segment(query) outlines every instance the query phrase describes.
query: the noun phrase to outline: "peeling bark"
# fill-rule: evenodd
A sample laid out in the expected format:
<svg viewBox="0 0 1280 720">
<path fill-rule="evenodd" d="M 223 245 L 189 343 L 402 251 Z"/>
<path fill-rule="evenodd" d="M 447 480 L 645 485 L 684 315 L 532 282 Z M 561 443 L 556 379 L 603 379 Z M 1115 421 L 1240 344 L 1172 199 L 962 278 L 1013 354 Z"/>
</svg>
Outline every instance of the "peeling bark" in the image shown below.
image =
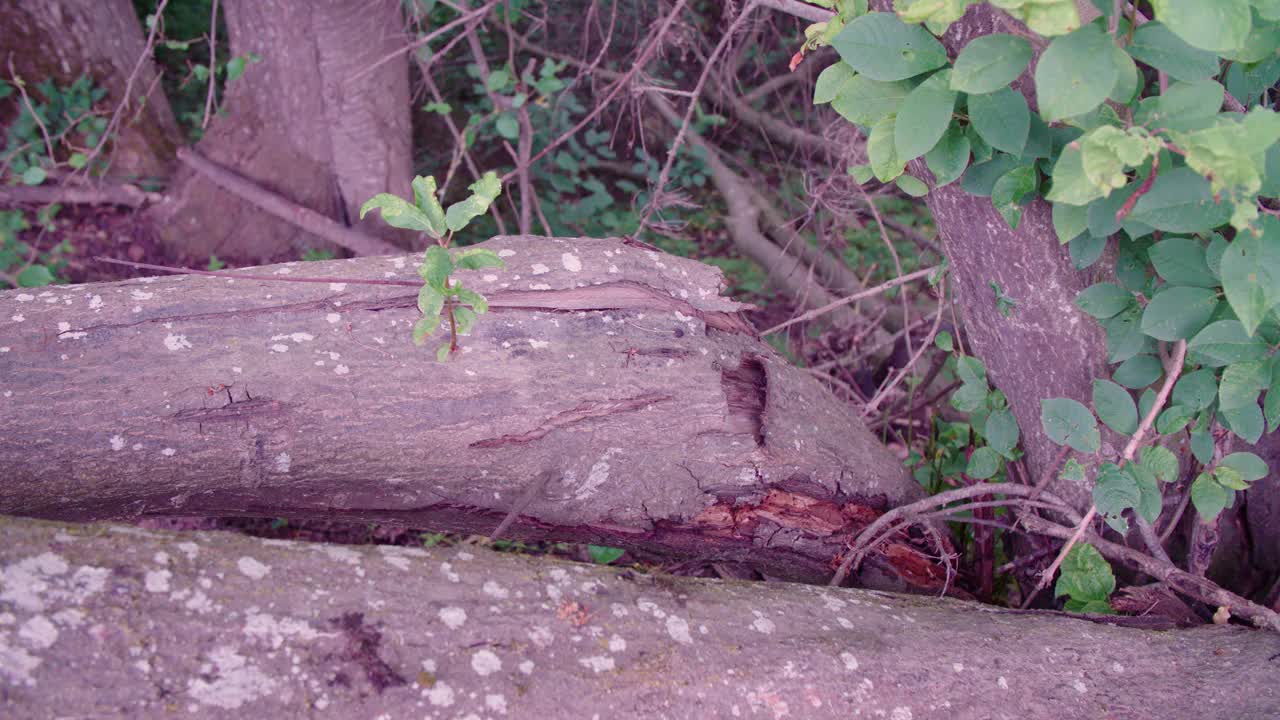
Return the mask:
<svg viewBox="0 0 1280 720">
<path fill-rule="evenodd" d="M 9 472 L 0 489 L 0 512 L 79 520 L 165 515 L 238 515 L 347 518 L 489 533 L 509 511 L 520 512 L 511 535 L 606 543 L 712 559 L 745 557 L 763 571 L 790 578 L 825 580 L 848 535 L 886 509 L 921 496 L 920 488 L 843 403 L 756 338 L 737 303 L 719 296 L 724 281 L 718 269 L 611 240 L 499 237 L 486 244 L 506 258 L 507 269 L 459 273 L 463 283 L 488 295 L 491 306 L 453 361 L 434 362 L 441 332 L 423 349 L 410 344 L 411 328 L 418 315 L 415 289 L 348 284 L 342 280 L 393 278 L 418 283 L 412 256 L 257 267 L 265 280 L 305 274 L 333 278 L 332 284 L 267 283 L 203 276 L 183 276 L 0 293 L 0 321 L 6 344 L 0 363 L 7 396 L 0 406 L 0 462 Z M 945 572 L 917 583 L 919 551 L 904 537 L 895 555 L 883 555 L 874 582 L 882 586 L 942 588 Z M 797 513 L 755 512 L 780 489 L 828 513 L 820 528 Z M 545 469 L 556 475 L 523 509 L 517 499 Z M 708 508 L 730 512 L 728 525 L 706 519 Z"/>
<path fill-rule="evenodd" d="M 14 718 L 110 717 L 357 717 L 850 718 L 1136 718 L 1262 720 L 1280 714 L 1276 636 L 1239 627 L 1211 626 L 1155 633 L 1101 624 L 1056 613 L 1000 611 L 962 603 L 864 590 L 700 580 L 496 553 L 480 548 L 349 547 L 259 540 L 228 533 L 171 534 L 116 526 L 60 526 L 11 518 L 0 522 L 0 714 Z"/>
</svg>

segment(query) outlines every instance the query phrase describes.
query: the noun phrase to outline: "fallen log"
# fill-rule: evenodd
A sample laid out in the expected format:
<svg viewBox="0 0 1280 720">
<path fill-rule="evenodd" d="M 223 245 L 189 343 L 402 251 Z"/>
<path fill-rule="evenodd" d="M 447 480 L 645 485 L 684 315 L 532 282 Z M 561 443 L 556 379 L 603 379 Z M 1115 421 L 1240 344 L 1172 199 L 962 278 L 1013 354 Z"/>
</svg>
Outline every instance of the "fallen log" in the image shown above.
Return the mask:
<svg viewBox="0 0 1280 720">
<path fill-rule="evenodd" d="M 402 256 L 262 267 L 244 271 L 269 280 L 323 275 L 328 283 L 283 283 L 208 276 L 175 276 L 0 293 L 0 374 L 5 384 L 0 410 L 0 512 L 78 521 L 162 515 L 243 515 L 397 522 L 446 530 L 488 533 L 511 511 L 520 515 L 509 531 L 514 537 L 592 542 L 702 557 L 740 559 L 776 576 L 822 581 L 850 534 L 884 510 L 921 496 L 920 488 L 842 403 L 754 336 L 737 303 L 720 296 L 724 278 L 712 267 L 609 239 L 499 237 L 485 244 L 505 258 L 507 268 L 458 273 L 465 284 L 487 294 L 491 307 L 451 362 L 435 362 L 436 337 L 425 349 L 411 345 L 411 328 L 417 318 L 415 257 Z M 886 549 L 873 585 L 941 589 L 946 575 L 907 543 Z M 409 287 L 359 285 L 359 279 L 404 281 Z"/>
<path fill-rule="evenodd" d="M 254 539 L 231 533 L 176 534 L 105 525 L 70 526 L 0 517 L 0 715 L 14 718 L 151 717 L 524 718 L 947 718 L 1263 719 L 1280 715 L 1280 651 L 1274 634 L 1230 625 L 1160 632 L 1110 626 L 1056 613 L 1004 611 L 952 601 L 840 588 L 699 580 L 458 547 L 334 546 Z"/>
</svg>

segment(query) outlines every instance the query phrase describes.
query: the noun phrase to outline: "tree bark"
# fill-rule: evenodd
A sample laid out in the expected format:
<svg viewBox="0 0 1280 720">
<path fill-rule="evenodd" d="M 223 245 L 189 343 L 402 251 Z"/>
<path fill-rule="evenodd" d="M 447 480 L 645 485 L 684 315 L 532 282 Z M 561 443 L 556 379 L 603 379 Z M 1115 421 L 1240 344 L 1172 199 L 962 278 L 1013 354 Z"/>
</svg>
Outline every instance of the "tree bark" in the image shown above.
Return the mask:
<svg viewBox="0 0 1280 720">
<path fill-rule="evenodd" d="M 922 496 L 919 487 L 842 402 L 759 340 L 737 312 L 745 306 L 719 296 L 724 277 L 712 267 L 607 240 L 500 237 L 486 244 L 506 257 L 507 269 L 458 273 L 464 284 L 487 294 L 491 307 L 451 362 L 435 363 L 435 346 L 449 341 L 446 329 L 421 349 L 410 344 L 417 289 L 347 284 L 363 277 L 418 282 L 412 258 L 388 257 L 255 268 L 266 281 L 304 273 L 332 278 L 333 284 L 274 283 L 187 275 L 0 294 L 0 316 L 7 344 L 0 356 L 7 396 L 0 408 L 0 463 L 9 471 L 0 489 L 0 512 L 79 520 L 182 514 L 354 518 L 489 533 L 510 510 L 522 515 L 511 531 L 520 536 L 597 542 L 698 556 L 739 558 L 773 575 L 824 580 L 849 534 L 885 509 Z M 883 586 L 941 589 L 947 576 L 903 539 L 863 579 Z"/>
<path fill-rule="evenodd" d="M 0 73 L 8 79 L 10 68 L 31 87 L 48 77 L 65 86 L 86 73 L 92 77 L 96 85 L 107 90 L 106 102 L 113 108 L 126 101 L 129 105 L 116 137 L 112 140 L 110 175 L 125 178 L 167 175 L 173 162 L 172 155 L 180 134 L 150 58 L 143 57 L 146 45 L 141 25 L 129 0 L 104 0 L 81 2 L 74 0 L 21 0 L 0 4 Z"/>
<path fill-rule="evenodd" d="M 332 546 L 254 539 L 230 533 L 170 534 L 123 526 L 70 526 L 0 518 L 0 713 L 34 719 L 62 717 L 313 717 L 319 710 L 334 717 L 639 717 L 988 718 L 1274 718 L 1280 711 L 1275 635 L 1228 625 L 1153 633 L 1044 612 L 1020 613 L 874 591 L 699 580 L 458 547 Z"/>
<path fill-rule="evenodd" d="M 348 223 L 367 233 L 408 245 L 408 236 L 373 219 L 358 221 L 359 205 L 380 191 L 410 197 L 411 149 L 407 57 L 393 52 L 404 46 L 399 3 L 389 0 L 258 1 L 230 0 L 223 2 L 233 58 L 255 53 L 262 61 L 248 64 L 242 77 L 228 83 L 222 116 L 215 118 L 197 148 L 202 155 L 303 206 Z M 326 246 L 321 239 L 256 209 L 186 168 L 177 174 L 167 201 L 156 208 L 152 216 L 164 242 L 192 256 L 219 255 L 267 260 L 294 254 L 301 249 Z"/>
</svg>

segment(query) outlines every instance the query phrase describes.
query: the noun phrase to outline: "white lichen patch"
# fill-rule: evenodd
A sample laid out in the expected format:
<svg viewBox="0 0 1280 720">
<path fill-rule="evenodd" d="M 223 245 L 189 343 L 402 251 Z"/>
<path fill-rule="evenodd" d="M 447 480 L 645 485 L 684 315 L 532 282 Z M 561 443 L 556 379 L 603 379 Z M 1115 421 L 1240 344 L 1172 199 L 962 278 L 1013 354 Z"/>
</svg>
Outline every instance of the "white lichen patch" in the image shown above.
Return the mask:
<svg viewBox="0 0 1280 720">
<path fill-rule="evenodd" d="M 582 264 L 579 257 L 571 253 L 563 253 L 561 257 L 562 266 L 568 271 L 576 273 L 582 271 Z"/>
<path fill-rule="evenodd" d="M 281 473 L 289 473 L 291 466 L 291 457 L 289 453 L 285 452 L 280 452 L 275 458 L 275 471 Z"/>
<path fill-rule="evenodd" d="M 337 292 L 341 292 L 346 290 L 347 284 L 345 283 L 330 283 L 328 288 L 332 291 Z"/>
<path fill-rule="evenodd" d="M 504 249 L 497 252 L 498 256 L 503 258 L 510 257 L 516 255 L 516 251 L 509 249 Z"/>
<path fill-rule="evenodd" d="M 1003 690 L 1009 689 L 1009 684 L 1007 680 L 1004 676 L 1000 676 L 997 680 L 997 687 Z"/>
<path fill-rule="evenodd" d="M 504 715 L 508 713 L 508 708 L 505 696 L 498 694 L 486 694 L 484 702 L 487 709 L 493 712 Z"/>
<path fill-rule="evenodd" d="M 686 620 L 675 615 L 669 615 L 666 619 L 666 629 L 669 636 L 675 641 L 682 644 L 692 644 L 692 639 L 689 630 L 689 626 Z"/>
<path fill-rule="evenodd" d="M 481 279 L 485 282 L 494 282 L 498 280 L 498 276 L 494 274 L 484 274 Z"/>
<path fill-rule="evenodd" d="M 17 302 L 23 303 L 27 302 L 31 302 L 35 300 L 35 296 L 28 293 L 19 293 L 16 297 Z"/>
<path fill-rule="evenodd" d="M 276 649 L 282 646 L 286 637 L 304 641 L 311 641 L 322 635 L 307 622 L 300 619 L 287 617 L 279 618 L 267 613 L 250 611 L 247 615 L 243 632 L 250 637 L 266 639 L 272 649 Z"/>
<path fill-rule="evenodd" d="M 473 654 L 471 660 L 471 667 L 477 674 L 483 677 L 501 671 L 502 667 L 501 659 L 493 652 L 487 649 L 482 649 Z"/>
<path fill-rule="evenodd" d="M 588 473 L 586 480 L 576 488 L 574 494 L 577 500 L 585 500 L 595 495 L 601 486 L 608 481 L 612 457 L 623 452 L 621 447 L 610 447 L 605 452 L 592 466 Z"/>
<path fill-rule="evenodd" d="M 545 283 L 533 283 L 529 285 L 529 289 L 535 291 L 548 291 L 552 289 L 551 286 Z"/>
<path fill-rule="evenodd" d="M 618 653 L 626 651 L 627 644 L 624 638 L 617 634 L 611 636 L 608 642 L 608 648 L 611 652 Z"/>
<path fill-rule="evenodd" d="M 952 668 L 954 672 L 959 673 L 963 672 L 964 668 L 963 663 L 957 662 L 952 662 Z"/>
<path fill-rule="evenodd" d="M 188 560 L 193 560 L 197 557 L 199 550 L 199 546 L 193 542 L 181 542 L 176 545 L 179 550 L 184 553 Z"/>
<path fill-rule="evenodd" d="M 442 707 L 452 706 L 455 701 L 455 694 L 453 690 L 446 682 L 438 681 L 434 686 L 424 692 L 428 700 L 433 706 Z"/>
<path fill-rule="evenodd" d="M 846 651 L 841 653 L 839 656 L 845 669 L 849 671 L 854 671 L 858 670 L 859 666 L 858 660 L 856 658 L 852 653 Z"/>
<path fill-rule="evenodd" d="M 243 556 L 237 562 L 237 567 L 241 573 L 255 580 L 261 580 L 269 573 L 271 568 L 267 565 L 251 557 Z"/>
<path fill-rule="evenodd" d="M 775 623 L 768 618 L 764 617 L 759 611 L 755 611 L 756 618 L 752 624 L 752 628 L 758 632 L 766 635 L 771 634 L 775 631 L 776 627 Z"/>
<path fill-rule="evenodd" d="M 31 654 L 23 648 L 10 646 L 5 635 L 0 635 L 0 678 L 4 678 L 7 682 L 13 685 L 35 686 L 36 682 L 32 674 L 41 663 L 41 659 Z"/>
<path fill-rule="evenodd" d="M 309 333 L 303 332 L 294 332 L 294 333 L 274 335 L 270 339 L 274 341 L 290 340 L 296 344 L 315 340 L 315 336 Z"/>
<path fill-rule="evenodd" d="M 534 263 L 531 267 L 531 273 L 536 276 L 550 272 L 550 268 L 544 264 L 540 263 Z"/>
<path fill-rule="evenodd" d="M 332 560 L 354 565 L 359 563 L 363 556 L 358 552 L 346 547 L 334 545 L 325 545 L 322 550 L 326 556 Z"/>
<path fill-rule="evenodd" d="M 344 364 L 340 364 L 334 367 L 334 373 L 338 375 L 344 375 L 349 374 L 350 368 Z"/>
<path fill-rule="evenodd" d="M 892 709 L 889 716 L 891 720 L 913 720 L 913 715 L 910 707 L 900 706 Z"/>
<path fill-rule="evenodd" d="M 554 634 L 548 626 L 543 626 L 539 625 L 534 627 L 527 631 L 527 636 L 536 646 L 545 648 L 551 645 L 554 641 Z"/>
<path fill-rule="evenodd" d="M 136 301 L 142 301 L 151 299 L 154 297 L 154 293 L 135 288 L 130 294 L 131 298 Z"/>
<path fill-rule="evenodd" d="M 70 340 L 80 339 L 86 336 L 88 332 L 72 332 L 70 323 L 66 322 L 58 322 L 58 333 L 59 339 L 72 339 Z"/>
<path fill-rule="evenodd" d="M 456 571 L 454 571 L 451 563 L 447 561 L 440 562 L 440 573 L 445 576 L 446 579 L 453 583 L 457 583 L 460 582 L 460 577 Z"/>
<path fill-rule="evenodd" d="M 185 335 L 169 334 L 163 340 L 165 348 L 170 351 L 177 351 L 192 348 L 192 343 L 187 339 Z"/>
<path fill-rule="evenodd" d="M 535 663 L 531 660 L 524 660 L 518 665 L 518 669 L 522 674 L 531 675 L 535 667 Z"/>
<path fill-rule="evenodd" d="M 270 346 L 270 351 L 278 353 L 284 353 L 288 351 L 289 347 L 284 344 L 278 343 Z"/>
<path fill-rule="evenodd" d="M 509 598 L 510 591 L 494 580 L 488 580 L 483 584 L 482 591 L 487 595 L 496 599 L 504 599 Z"/>
<path fill-rule="evenodd" d="M 167 570 L 153 570 L 146 572 L 144 580 L 144 586 L 148 592 L 157 593 L 166 593 L 170 591 L 170 580 L 172 576 L 171 572 Z"/>
<path fill-rule="evenodd" d="M 17 313 L 11 316 L 11 321 L 19 323 L 25 321 L 25 316 L 21 313 Z"/>
<path fill-rule="evenodd" d="M 18 634 L 19 638 L 30 647 L 37 649 L 45 649 L 52 646 L 56 642 L 60 632 L 50 619 L 42 615 L 34 615 L 19 627 Z"/>
<path fill-rule="evenodd" d="M 90 297 L 88 305 L 89 309 L 93 310 L 99 313 L 104 305 L 104 302 L 101 296 L 95 294 Z"/>
<path fill-rule="evenodd" d="M 340 314 L 336 313 L 328 313 L 325 317 L 326 321 L 331 324 L 335 324 L 340 322 L 341 318 Z"/>
<path fill-rule="evenodd" d="M 287 267 L 283 267 L 274 271 L 273 274 L 278 275 L 287 275 L 292 273 L 292 268 Z"/>
<path fill-rule="evenodd" d="M 599 673 L 609 671 L 615 669 L 615 662 L 613 658 L 608 656 L 589 656 L 578 660 L 579 664 L 590 669 L 595 673 Z"/>
<path fill-rule="evenodd" d="M 161 454 L 166 457 L 172 457 L 177 453 L 176 449 L 170 447 L 166 447 L 161 450 Z"/>
<path fill-rule="evenodd" d="M 465 609 L 453 606 L 443 607 L 436 616 L 450 629 L 457 629 L 461 627 L 466 623 L 467 617 Z"/>
<path fill-rule="evenodd" d="M 188 694 L 201 704 L 214 706 L 227 710 L 234 710 L 249 702 L 276 692 L 276 682 L 258 668 L 249 664 L 247 659 L 230 646 L 220 646 L 212 651 L 209 656 L 213 664 L 206 664 L 199 675 L 188 682 Z M 282 702 L 286 702 L 288 697 L 276 697 Z"/>
<path fill-rule="evenodd" d="M 109 439 L 109 444 L 112 451 L 119 451 L 124 449 L 126 443 L 123 437 L 117 434 L 113 436 Z"/>
<path fill-rule="evenodd" d="M 549 341 L 533 339 L 527 340 L 533 349 L 545 349 L 550 345 Z"/>
</svg>

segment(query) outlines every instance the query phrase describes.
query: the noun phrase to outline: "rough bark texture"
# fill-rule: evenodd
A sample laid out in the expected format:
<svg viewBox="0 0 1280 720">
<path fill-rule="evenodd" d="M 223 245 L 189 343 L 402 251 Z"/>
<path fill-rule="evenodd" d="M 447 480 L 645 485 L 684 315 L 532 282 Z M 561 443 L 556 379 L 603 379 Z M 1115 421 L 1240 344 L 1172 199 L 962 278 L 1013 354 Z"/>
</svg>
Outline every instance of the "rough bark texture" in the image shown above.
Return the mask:
<svg viewBox="0 0 1280 720">
<path fill-rule="evenodd" d="M 180 535 L 109 526 L 60 526 L 0 518 L 0 714 L 13 718 L 154 717 L 527 718 L 973 718 L 1262 719 L 1280 715 L 1276 636 L 1239 627 L 1211 626 L 1159 633 L 1109 626 L 1056 614 L 997 611 L 963 603 L 870 591 L 678 578 L 463 548 L 344 547 L 258 540 L 221 532 Z"/>
<path fill-rule="evenodd" d="M 303 206 L 337 219 L 346 218 L 368 234 L 404 241 L 405 235 L 375 221 L 357 222 L 359 205 L 380 191 L 410 196 L 411 160 L 407 58 L 403 53 L 374 66 L 402 45 L 399 4 L 393 0 L 270 0 L 229 0 L 224 3 L 232 57 L 256 53 L 262 61 L 248 65 L 243 76 L 228 85 L 224 103 L 225 117 L 216 118 L 198 146 L 198 152 Z M 193 256 L 216 254 L 237 257 L 274 258 L 299 248 L 324 246 L 320 239 L 251 207 L 186 168 L 177 174 L 170 199 L 155 210 L 154 220 L 165 241 Z"/>
<path fill-rule="evenodd" d="M 733 555 L 786 577 L 822 578 L 849 532 L 882 510 L 920 496 L 919 486 L 840 401 L 753 336 L 736 303 L 718 296 L 724 281 L 718 269 L 610 240 L 501 237 L 486 243 L 506 259 L 507 269 L 458 273 L 465 284 L 487 294 L 494 311 L 482 318 L 453 361 L 434 361 L 441 334 L 420 349 L 409 340 L 417 316 L 415 289 L 341 283 L 359 278 L 417 280 L 414 257 L 387 257 L 257 268 L 264 279 L 309 274 L 332 277 L 335 284 L 266 283 L 188 275 L 0 294 L 0 376 L 7 378 L 0 413 L 0 463 L 8 472 L 0 490 L 0 512 L 82 520 L 156 515 L 237 514 L 391 520 L 487 534 L 513 508 L 524 515 L 512 532 L 704 555 Z M 892 576 L 917 574 L 923 559 L 899 546 L 889 564 Z M 943 574 L 910 584 L 941 587 Z M 545 470 L 554 476 L 541 488 L 534 483 Z"/>
<path fill-rule="evenodd" d="M 36 83 L 51 77 L 64 86 L 87 73 L 98 86 L 108 90 L 102 109 L 113 108 L 125 100 L 126 85 L 136 66 L 138 70 L 129 92 L 130 109 L 111 148 L 111 174 L 123 177 L 167 175 L 172 162 L 172 153 L 180 134 L 149 57 L 139 65 L 147 43 L 139 21 L 129 0 L 98 0 L 92 3 L 75 0 L 17 0 L 0 4 L 0 68 L 7 79 L 10 61 L 16 74 L 25 80 L 31 93 Z M 15 102 L 16 94 L 7 102 Z"/>
</svg>

